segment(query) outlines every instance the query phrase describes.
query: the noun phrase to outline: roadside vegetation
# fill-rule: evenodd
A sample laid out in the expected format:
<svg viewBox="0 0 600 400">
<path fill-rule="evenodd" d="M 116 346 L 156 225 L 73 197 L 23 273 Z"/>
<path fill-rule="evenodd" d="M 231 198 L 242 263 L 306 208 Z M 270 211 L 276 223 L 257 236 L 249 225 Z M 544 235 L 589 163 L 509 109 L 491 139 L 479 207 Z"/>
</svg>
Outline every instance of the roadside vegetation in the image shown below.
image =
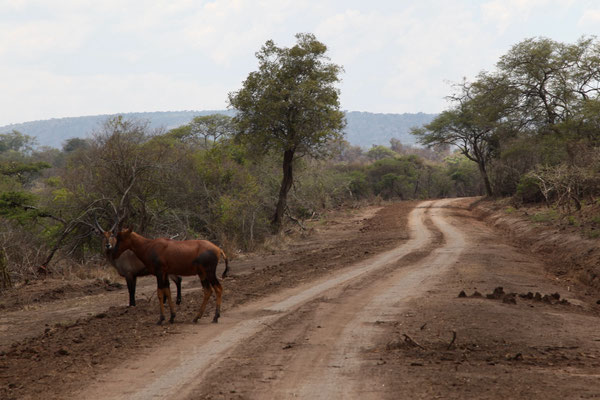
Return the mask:
<svg viewBox="0 0 600 400">
<path fill-rule="evenodd" d="M 513 46 L 498 62 L 494 71 L 482 71 L 473 82 L 465 81 L 454 86 L 455 92 L 448 97 L 452 106 L 425 126 L 412 130 L 421 143 L 428 146 L 451 145 L 459 149 L 460 153 L 476 164 L 488 196 L 510 198 L 510 208 L 544 204 L 549 210 L 537 211 L 529 218 L 536 223 L 555 223 L 575 227 L 584 226 L 589 238 L 597 237 L 600 189 L 600 67 L 600 42 L 596 37 L 583 38 L 570 45 L 545 38 L 527 39 Z"/>
<path fill-rule="evenodd" d="M 25 144 L 0 153 L 2 169 L 0 203 L 0 253 L 5 273 L 0 279 L 4 286 L 51 273 L 58 276 L 77 265 L 102 263 L 100 241 L 93 229 L 96 221 L 106 230 L 118 222 L 150 237 L 205 238 L 220 244 L 230 253 L 256 250 L 269 238 L 305 228 L 305 221 L 319 219 L 329 210 L 344 206 L 352 207 L 375 202 L 481 194 L 482 189 L 475 165 L 459 155 L 402 146 L 397 142 L 391 147 L 378 147 L 367 150 L 352 146 L 342 139 L 327 143 L 328 158 L 306 156 L 293 160 L 294 181 L 289 190 L 280 230 L 274 229 L 273 218 L 281 191 L 283 155 L 278 152 L 256 152 L 251 144 L 236 140 L 236 127 L 230 116 L 216 115 L 196 118 L 189 124 L 167 132 L 149 130 L 145 122 L 117 118 L 108 120 L 90 139 L 70 139 L 61 150 L 36 148 L 33 139 L 18 132 L 0 136 L 2 142 L 19 138 Z"/>
<path fill-rule="evenodd" d="M 522 41 L 500 58 L 495 71 L 481 73 L 475 81 L 456 84 L 450 107 L 429 124 L 413 130 L 423 147 L 410 147 L 393 138 L 388 146 L 354 147 L 341 134 L 345 122 L 340 108 L 338 83 L 343 69 L 329 60 L 326 46 L 310 34 L 299 34 L 295 46 L 282 49 L 269 40 L 257 54 L 259 66 L 228 99 L 236 117 L 221 115 L 198 116 L 188 124 L 169 131 L 151 129 L 146 121 L 119 117 L 108 119 L 90 138 L 68 139 L 60 149 L 38 147 L 32 137 L 17 131 L 0 135 L 0 288 L 50 273 L 59 276 L 77 266 L 103 264 L 99 238 L 94 234 L 96 222 L 104 228 L 128 226 L 148 237 L 204 238 L 216 242 L 229 253 L 257 250 L 267 239 L 304 229 L 304 221 L 321 218 L 327 210 L 375 202 L 480 195 L 509 197 L 505 209 L 513 211 L 527 204 L 543 204 L 550 210 L 531 216 L 532 224 L 558 219 L 573 227 L 584 226 L 590 238 L 596 237 L 595 226 L 600 223 L 597 212 L 600 193 L 600 43 L 594 38 L 584 38 L 571 45 L 540 38 Z"/>
</svg>

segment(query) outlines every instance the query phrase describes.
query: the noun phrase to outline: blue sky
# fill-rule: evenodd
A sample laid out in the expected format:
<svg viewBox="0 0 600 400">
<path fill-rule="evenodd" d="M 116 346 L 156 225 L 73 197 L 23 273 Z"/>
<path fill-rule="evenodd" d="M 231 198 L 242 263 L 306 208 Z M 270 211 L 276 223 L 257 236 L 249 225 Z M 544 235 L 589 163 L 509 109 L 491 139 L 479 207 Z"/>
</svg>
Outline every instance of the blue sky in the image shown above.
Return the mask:
<svg viewBox="0 0 600 400">
<path fill-rule="evenodd" d="M 239 89 L 248 73 L 257 68 L 255 53 L 268 38 L 283 46 L 293 46 L 297 32 L 312 32 L 328 46 L 330 59 L 345 68 L 340 86 L 342 109 L 386 113 L 422 112 L 435 113 L 447 107 L 444 97 L 450 93 L 449 83 L 473 78 L 480 70 L 492 70 L 499 57 L 507 52 L 511 46 L 526 38 L 542 36 L 570 44 L 582 36 L 600 35 L 600 0 L 470 0 L 371 1 L 233 0 L 201 1 L 184 0 L 150 1 L 0 0 L 0 125 L 51 118 L 129 112 L 224 109 L 227 105 L 227 93 Z"/>
</svg>

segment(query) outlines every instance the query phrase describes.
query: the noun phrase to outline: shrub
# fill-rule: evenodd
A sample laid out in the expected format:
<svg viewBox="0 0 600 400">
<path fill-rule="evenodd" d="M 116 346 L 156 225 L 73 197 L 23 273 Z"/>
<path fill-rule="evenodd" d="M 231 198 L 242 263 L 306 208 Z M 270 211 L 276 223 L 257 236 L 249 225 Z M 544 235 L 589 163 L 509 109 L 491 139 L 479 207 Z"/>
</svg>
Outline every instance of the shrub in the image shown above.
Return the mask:
<svg viewBox="0 0 600 400">
<path fill-rule="evenodd" d="M 515 196 L 523 203 L 533 203 L 542 201 L 544 197 L 540 189 L 537 179 L 529 175 L 523 175 L 518 183 Z"/>
</svg>

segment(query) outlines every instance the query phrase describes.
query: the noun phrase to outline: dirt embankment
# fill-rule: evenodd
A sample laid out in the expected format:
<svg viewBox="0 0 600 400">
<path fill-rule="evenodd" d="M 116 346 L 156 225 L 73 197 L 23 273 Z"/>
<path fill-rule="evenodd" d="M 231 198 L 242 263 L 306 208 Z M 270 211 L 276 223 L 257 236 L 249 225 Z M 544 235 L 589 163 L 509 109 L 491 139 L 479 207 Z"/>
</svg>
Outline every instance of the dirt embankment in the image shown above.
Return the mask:
<svg viewBox="0 0 600 400">
<path fill-rule="evenodd" d="M 515 209 L 503 201 L 478 200 L 472 203 L 470 208 L 477 217 L 500 231 L 504 232 L 513 244 L 530 252 L 543 259 L 548 272 L 573 286 L 577 286 L 586 293 L 600 300 L 600 239 L 592 239 L 581 236 L 582 230 L 567 222 L 555 221 L 539 221 L 540 217 L 548 213 L 548 208 L 541 206 L 532 206 Z"/>
</svg>

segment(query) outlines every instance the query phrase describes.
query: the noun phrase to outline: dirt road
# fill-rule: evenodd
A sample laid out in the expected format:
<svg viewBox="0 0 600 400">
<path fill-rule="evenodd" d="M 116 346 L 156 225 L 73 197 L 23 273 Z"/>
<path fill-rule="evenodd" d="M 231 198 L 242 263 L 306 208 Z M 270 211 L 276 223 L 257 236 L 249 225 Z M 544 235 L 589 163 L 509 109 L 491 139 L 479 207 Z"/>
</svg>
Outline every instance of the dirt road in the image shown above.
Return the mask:
<svg viewBox="0 0 600 400">
<path fill-rule="evenodd" d="M 596 333 L 599 320 L 595 298 L 571 290 L 561 281 L 545 272 L 543 260 L 535 260 L 474 217 L 467 207 L 473 201 L 456 199 L 423 202 L 413 209 L 388 207 L 352 216 L 284 254 L 263 257 L 259 271 L 257 258 L 240 261 L 237 278 L 226 283 L 226 297 L 234 307 L 225 309 L 219 324 L 210 324 L 207 318 L 197 325 L 190 324 L 186 312 L 191 315 L 198 302 L 190 302 L 177 324 L 161 327 L 150 326 L 156 311 L 153 301 L 134 310 L 115 306 L 99 317 L 77 322 L 43 339 L 47 342 L 89 340 L 100 347 L 102 339 L 94 338 L 90 330 L 110 327 L 111 317 L 116 330 L 105 333 L 112 357 L 85 358 L 88 346 L 79 351 L 65 344 L 63 359 L 73 356 L 66 366 L 50 376 L 44 389 L 4 372 L 12 367 L 26 366 L 30 358 L 45 362 L 45 354 L 34 346 L 35 338 L 17 345 L 1 357 L 0 376 L 10 386 L 6 397 L 34 398 L 44 391 L 45 397 L 97 399 L 202 398 L 280 399 L 297 398 L 323 399 L 438 398 L 600 398 L 600 334 Z M 82 360 L 89 360 L 89 368 L 81 368 Z M 52 359 L 62 357 L 59 349 Z M 134 332 L 134 341 L 125 340 Z"/>
</svg>

